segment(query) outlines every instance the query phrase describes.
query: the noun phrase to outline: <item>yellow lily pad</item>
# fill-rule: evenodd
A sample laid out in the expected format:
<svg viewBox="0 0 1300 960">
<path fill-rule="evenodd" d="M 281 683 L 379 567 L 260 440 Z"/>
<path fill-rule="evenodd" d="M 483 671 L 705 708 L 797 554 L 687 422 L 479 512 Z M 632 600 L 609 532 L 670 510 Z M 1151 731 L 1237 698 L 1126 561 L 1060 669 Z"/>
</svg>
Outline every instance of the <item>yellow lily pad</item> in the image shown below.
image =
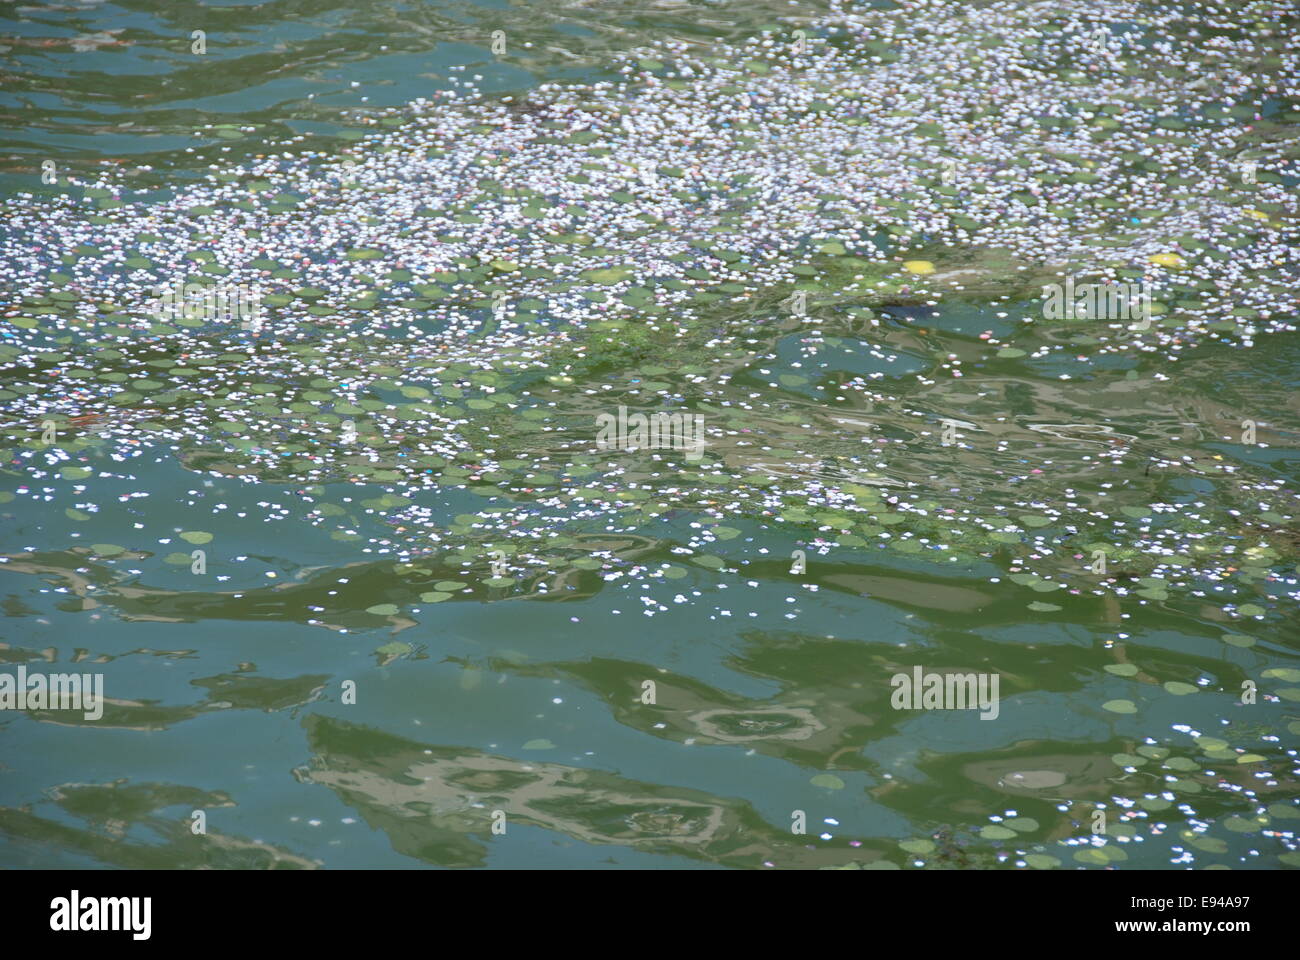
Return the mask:
<svg viewBox="0 0 1300 960">
<path fill-rule="evenodd" d="M 1152 255 L 1148 258 L 1151 263 L 1169 268 L 1178 268 L 1185 265 L 1185 261 L 1180 255 L 1173 253 L 1160 253 Z"/>
</svg>

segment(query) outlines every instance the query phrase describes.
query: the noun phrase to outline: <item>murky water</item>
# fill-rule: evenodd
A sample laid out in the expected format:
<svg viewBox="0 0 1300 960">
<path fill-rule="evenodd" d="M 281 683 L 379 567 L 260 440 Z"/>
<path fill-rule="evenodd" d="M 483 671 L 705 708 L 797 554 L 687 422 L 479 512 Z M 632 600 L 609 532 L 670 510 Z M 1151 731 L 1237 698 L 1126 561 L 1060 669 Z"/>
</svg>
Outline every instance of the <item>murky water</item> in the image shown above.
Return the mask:
<svg viewBox="0 0 1300 960">
<path fill-rule="evenodd" d="M 9 9 L 0 38 L 5 263 L 0 353 L 1 674 L 102 676 L 102 713 L 12 702 L 0 712 L 0 865 L 9 867 L 1230 868 L 1300 867 L 1295 743 L 1300 727 L 1297 561 L 1296 120 L 1295 14 L 1246 3 L 1213 32 L 1259 79 L 1207 90 L 1165 76 L 1151 44 L 1190 42 L 1173 5 L 1106 4 L 1109 42 L 1131 44 L 1094 76 L 1074 59 L 1093 27 L 1009 3 L 1047 31 L 1024 67 L 1076 85 L 1068 109 L 1026 120 L 1047 146 L 1027 154 L 994 119 L 1017 70 L 962 85 L 943 78 L 1022 37 L 922 6 L 648 2 L 207 4 L 70 2 Z M 1066 275 L 1154 284 L 1154 325 L 1046 317 L 1040 289 Z M 200 314 L 151 315 L 139 291 L 193 282 L 257 284 L 265 311 L 256 325 Z M 894 677 L 996 677 L 989 710 L 899 702 Z M 597 436 L 621 411 L 701 417 L 703 449 Z M 959 139 L 946 108 L 974 86 L 990 106 Z M 1196 155 L 1205 166 L 1164 170 L 1161 158 Z"/>
</svg>

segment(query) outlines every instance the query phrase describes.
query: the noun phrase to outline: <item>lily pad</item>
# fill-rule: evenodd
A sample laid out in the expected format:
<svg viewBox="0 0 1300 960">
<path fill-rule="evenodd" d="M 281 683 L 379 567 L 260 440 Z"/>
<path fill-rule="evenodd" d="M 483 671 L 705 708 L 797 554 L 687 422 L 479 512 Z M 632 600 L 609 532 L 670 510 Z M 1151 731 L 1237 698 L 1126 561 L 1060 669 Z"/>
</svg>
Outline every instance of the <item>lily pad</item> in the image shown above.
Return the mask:
<svg viewBox="0 0 1300 960">
<path fill-rule="evenodd" d="M 1014 839 L 1017 835 L 1015 831 L 999 825 L 985 825 L 980 832 L 980 836 L 985 839 L 992 840 Z"/>
<path fill-rule="evenodd" d="M 1148 259 L 1151 263 L 1169 268 L 1178 268 L 1185 265 L 1185 260 L 1177 254 L 1168 252 L 1151 255 Z"/>
<path fill-rule="evenodd" d="M 835 775 L 823 773 L 812 777 L 810 781 L 814 786 L 835 790 L 843 789 L 846 785 L 844 781 Z"/>
<path fill-rule="evenodd" d="M 1068 778 L 1065 774 L 1054 770 L 1028 770 L 1011 772 L 1001 777 L 1001 783 L 1007 786 L 1025 789 L 1047 789 L 1057 787 L 1065 784 Z"/>
<path fill-rule="evenodd" d="M 1038 821 L 1029 817 L 1017 817 L 1003 821 L 1003 825 L 1019 833 L 1025 833 L 1037 831 L 1040 827 Z"/>
</svg>

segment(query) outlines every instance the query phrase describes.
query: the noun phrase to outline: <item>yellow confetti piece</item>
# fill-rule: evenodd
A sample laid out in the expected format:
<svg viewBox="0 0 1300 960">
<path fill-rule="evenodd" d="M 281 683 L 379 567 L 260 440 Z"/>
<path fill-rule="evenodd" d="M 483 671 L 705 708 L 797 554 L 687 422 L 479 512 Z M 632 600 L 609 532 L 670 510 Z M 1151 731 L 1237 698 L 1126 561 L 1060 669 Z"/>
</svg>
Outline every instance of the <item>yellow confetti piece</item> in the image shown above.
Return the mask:
<svg viewBox="0 0 1300 960">
<path fill-rule="evenodd" d="M 935 268 L 932 262 L 921 260 L 912 260 L 903 262 L 903 268 L 914 274 L 923 275 L 931 274 L 935 272 Z"/>
</svg>

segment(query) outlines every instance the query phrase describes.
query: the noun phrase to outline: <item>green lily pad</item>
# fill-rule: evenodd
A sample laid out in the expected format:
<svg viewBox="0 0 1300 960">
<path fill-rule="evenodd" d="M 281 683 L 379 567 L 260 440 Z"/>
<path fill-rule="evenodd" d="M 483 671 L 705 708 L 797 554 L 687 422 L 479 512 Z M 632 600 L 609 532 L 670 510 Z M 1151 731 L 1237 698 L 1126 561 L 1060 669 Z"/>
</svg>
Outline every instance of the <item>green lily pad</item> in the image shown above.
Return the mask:
<svg viewBox="0 0 1300 960">
<path fill-rule="evenodd" d="M 1240 833 L 1256 833 L 1263 829 L 1263 825 L 1258 820 L 1235 816 L 1225 819 L 1222 823 L 1223 827 L 1231 832 Z"/>
<path fill-rule="evenodd" d="M 1262 676 L 1270 678 L 1277 678 L 1289 682 L 1300 682 L 1300 670 L 1292 668 L 1271 668 L 1263 671 Z"/>
<path fill-rule="evenodd" d="M 980 836 L 985 839 L 992 840 L 1002 840 L 1015 838 L 1017 834 L 1014 830 L 998 825 L 984 825 L 980 832 Z"/>
<path fill-rule="evenodd" d="M 810 782 L 815 786 L 835 790 L 843 789 L 846 785 L 844 781 L 838 777 L 832 774 L 820 774 L 811 778 Z"/>
<path fill-rule="evenodd" d="M 632 272 L 631 268 L 625 267 L 615 267 L 611 268 L 588 270 L 582 274 L 583 279 L 596 283 L 607 285 L 613 285 L 621 282 L 631 276 Z"/>
<path fill-rule="evenodd" d="M 1188 840 L 1188 844 L 1193 847 L 1208 853 L 1219 854 L 1226 853 L 1228 849 L 1227 843 L 1221 839 L 1212 837 L 1202 836 L 1197 836 Z"/>
</svg>

